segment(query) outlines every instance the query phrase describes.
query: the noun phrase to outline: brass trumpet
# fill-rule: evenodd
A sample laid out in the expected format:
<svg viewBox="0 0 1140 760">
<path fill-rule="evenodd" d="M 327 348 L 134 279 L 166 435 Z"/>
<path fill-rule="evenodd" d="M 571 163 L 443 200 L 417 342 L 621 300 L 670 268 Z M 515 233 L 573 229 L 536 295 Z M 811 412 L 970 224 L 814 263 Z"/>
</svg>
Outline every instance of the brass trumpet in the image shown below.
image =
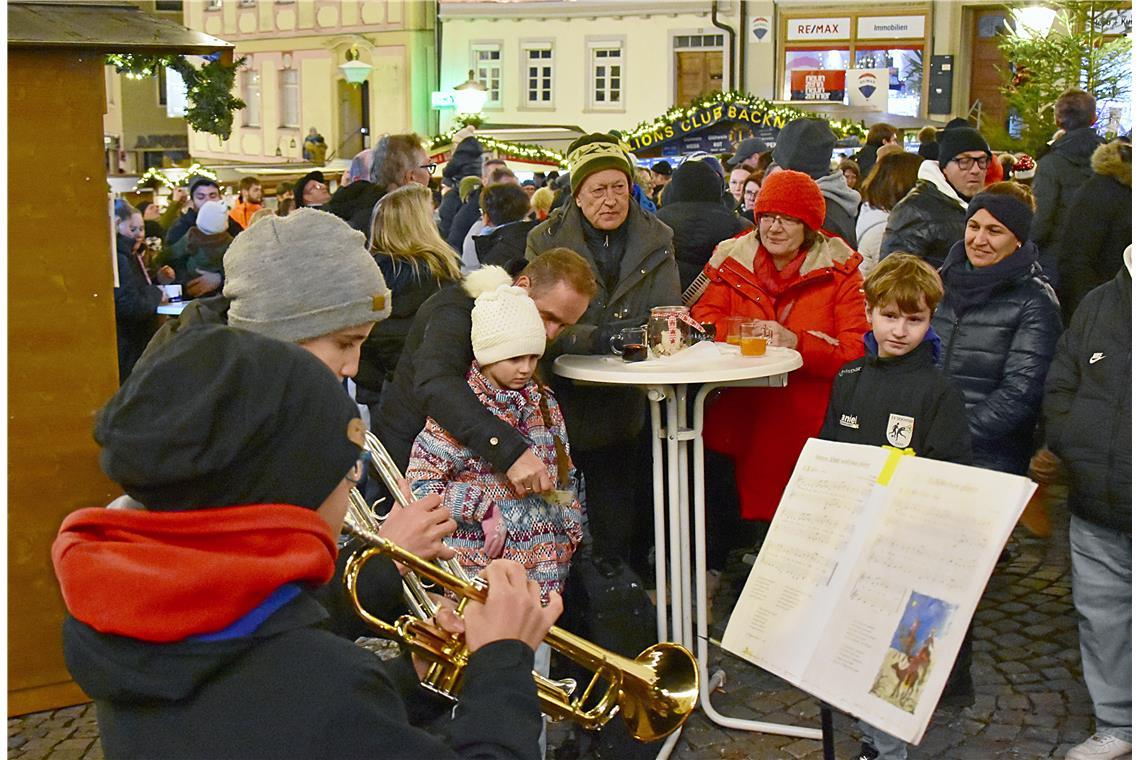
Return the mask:
<svg viewBox="0 0 1140 760">
<path fill-rule="evenodd" d="M 535 674 L 541 708 L 553 720 L 571 719 L 589 730 L 599 729 L 619 711 L 632 736 L 642 742 L 657 740 L 680 728 L 696 706 L 699 692 L 697 664 L 692 654 L 681 645 L 666 642 L 653 645 L 633 659 L 619 656 L 563 629 L 552 627 L 543 641 L 594 674 L 582 694 L 576 697 L 567 685 Z M 386 556 L 460 597 L 459 613 L 468 601 L 484 602 L 487 588 L 481 579 L 463 580 L 439 566 L 398 547 L 372 531 L 357 525 L 350 516 L 346 522 L 349 531 L 370 545 L 349 558 L 343 579 L 357 614 L 381 635 L 401 641 L 430 663 L 423 684 L 429 688 L 452 697 L 470 656 L 463 641 L 424 619 L 406 615 L 391 624 L 377 618 L 361 606 L 355 586 L 362 567 L 372 556 Z M 604 680 L 605 690 L 591 702 L 591 692 Z"/>
<path fill-rule="evenodd" d="M 453 699 L 469 655 L 463 640 L 431 623 L 437 607 L 426 591 L 422 578 L 432 582 L 460 597 L 456 613 L 461 613 L 468 600 L 485 601 L 487 584 L 480 578 L 470 579 L 456 560 L 430 562 L 393 544 L 377 534 L 381 521 L 358 492 L 353 488 L 344 527 L 369 545 L 349 558 L 343 580 L 358 616 L 381 635 L 403 643 L 428 662 L 428 670 L 421 682 L 427 688 Z M 573 697 L 578 685 L 571 679 L 557 681 L 534 673 L 541 707 L 552 720 L 570 719 L 590 730 L 598 729 L 620 711 L 633 737 L 644 742 L 656 740 L 677 730 L 694 710 L 699 694 L 697 664 L 691 652 L 676 643 L 662 643 L 649 647 L 632 660 L 616 654 L 555 626 L 548 633 L 544 642 L 594 674 L 579 698 Z M 393 625 L 374 616 L 362 607 L 355 587 L 363 564 L 376 555 L 386 556 L 411 570 L 404 575 L 404 595 L 412 614 L 401 616 Z M 408 506 L 398 484 L 403 475 L 378 439 L 369 431 L 364 438 L 376 471 L 400 506 Z M 606 690 L 592 702 L 587 699 L 604 678 Z"/>
</svg>

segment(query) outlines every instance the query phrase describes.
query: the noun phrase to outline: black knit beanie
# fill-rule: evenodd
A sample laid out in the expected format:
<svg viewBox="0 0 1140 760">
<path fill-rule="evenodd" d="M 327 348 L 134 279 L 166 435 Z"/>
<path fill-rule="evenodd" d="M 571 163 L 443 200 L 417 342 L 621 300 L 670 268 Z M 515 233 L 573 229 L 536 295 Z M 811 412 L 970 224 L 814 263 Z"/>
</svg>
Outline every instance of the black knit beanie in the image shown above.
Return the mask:
<svg viewBox="0 0 1140 760">
<path fill-rule="evenodd" d="M 978 210 L 985 209 L 996 219 L 1010 230 L 1020 243 L 1024 244 L 1028 239 L 1033 216 L 1033 212 L 1029 206 L 1019 199 L 1011 195 L 997 193 L 981 192 L 973 197 L 968 206 L 966 214 L 967 221 L 973 217 Z"/>
<path fill-rule="evenodd" d="M 356 407 L 330 369 L 302 347 L 230 327 L 201 326 L 186 331 L 137 366 L 125 384 L 98 414 L 93 437 L 103 448 L 100 461 L 103 471 L 150 511 L 178 511 L 257 504 L 287 504 L 313 509 L 319 507 L 351 469 L 361 452 L 364 428 Z"/>
<path fill-rule="evenodd" d="M 944 168 L 948 163 L 962 153 L 970 151 L 984 151 L 987 155 L 992 157 L 991 151 L 984 137 L 975 129 L 968 127 L 946 128 L 939 139 L 939 147 L 938 160 L 940 168 Z"/>
</svg>

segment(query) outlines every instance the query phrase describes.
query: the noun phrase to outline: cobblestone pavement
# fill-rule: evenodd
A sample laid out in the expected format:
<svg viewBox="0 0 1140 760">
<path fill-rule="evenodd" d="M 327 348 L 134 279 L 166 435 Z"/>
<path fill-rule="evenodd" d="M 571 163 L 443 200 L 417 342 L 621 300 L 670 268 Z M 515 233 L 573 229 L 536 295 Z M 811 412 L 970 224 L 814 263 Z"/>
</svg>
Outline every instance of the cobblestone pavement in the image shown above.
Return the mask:
<svg viewBox="0 0 1140 760">
<path fill-rule="evenodd" d="M 911 749 L 910 757 L 919 760 L 946 758 L 952 760 L 989 760 L 993 758 L 1061 758 L 1069 747 L 1084 740 L 1093 730 L 1092 708 L 1081 675 L 1075 614 L 1072 608 L 1067 513 L 1057 506 L 1053 507 L 1054 534 L 1045 540 L 1032 537 L 1019 526 L 1010 542 L 1010 560 L 997 566 L 975 616 L 973 674 L 977 697 L 971 708 L 937 710 L 921 745 Z M 761 670 L 728 655 L 716 655 L 728 678 L 725 689 L 712 697 L 718 711 L 728 716 L 818 727 L 818 701 Z M 98 760 L 102 758 L 93 707 L 86 705 L 8 719 L 9 760 Z M 822 758 L 821 742 L 722 729 L 698 713 L 691 718 L 672 757 L 682 760 L 710 758 L 748 759 Z M 836 757 L 844 760 L 858 756 L 858 739 L 852 719 L 836 715 Z M 714 619 L 722 619 L 714 634 L 719 633 L 733 600 L 727 583 L 714 604 Z M 552 741 L 565 733 L 553 729 Z"/>
</svg>

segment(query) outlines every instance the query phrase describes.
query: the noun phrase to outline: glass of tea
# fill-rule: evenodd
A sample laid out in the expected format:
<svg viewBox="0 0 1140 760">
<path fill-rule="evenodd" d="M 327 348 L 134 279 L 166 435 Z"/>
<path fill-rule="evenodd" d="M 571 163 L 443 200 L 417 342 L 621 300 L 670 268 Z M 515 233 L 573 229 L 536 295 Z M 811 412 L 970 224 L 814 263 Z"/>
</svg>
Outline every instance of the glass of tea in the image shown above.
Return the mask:
<svg viewBox="0 0 1140 760">
<path fill-rule="evenodd" d="M 623 361 L 630 362 L 644 361 L 648 356 L 648 348 L 646 326 L 624 328 L 610 338 L 610 346 L 613 353 L 621 356 Z"/>
<path fill-rule="evenodd" d="M 761 320 L 750 320 L 743 323 L 740 327 L 740 347 L 742 356 L 751 356 L 755 357 L 762 356 L 766 353 L 767 344 L 770 334 L 767 326 Z"/>
<path fill-rule="evenodd" d="M 744 322 L 748 321 L 745 317 L 739 316 L 731 316 L 726 319 L 727 328 L 726 337 L 726 342 L 733 345 L 740 345 L 741 339 L 741 327 Z"/>
</svg>

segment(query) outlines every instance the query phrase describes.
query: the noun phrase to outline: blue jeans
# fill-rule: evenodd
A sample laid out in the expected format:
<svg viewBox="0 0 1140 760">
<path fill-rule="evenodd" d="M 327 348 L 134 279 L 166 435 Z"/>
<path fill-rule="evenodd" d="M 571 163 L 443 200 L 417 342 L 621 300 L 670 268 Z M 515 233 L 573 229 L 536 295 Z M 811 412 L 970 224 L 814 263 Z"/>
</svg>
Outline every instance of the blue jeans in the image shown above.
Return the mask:
<svg viewBox="0 0 1140 760">
<path fill-rule="evenodd" d="M 1070 523 L 1073 599 L 1078 616 L 1079 637 L 1084 677 L 1094 708 L 1097 731 L 1131 742 L 1131 624 L 1132 620 L 1131 565 L 1131 535 L 1097 525 L 1074 515 Z"/>
</svg>

